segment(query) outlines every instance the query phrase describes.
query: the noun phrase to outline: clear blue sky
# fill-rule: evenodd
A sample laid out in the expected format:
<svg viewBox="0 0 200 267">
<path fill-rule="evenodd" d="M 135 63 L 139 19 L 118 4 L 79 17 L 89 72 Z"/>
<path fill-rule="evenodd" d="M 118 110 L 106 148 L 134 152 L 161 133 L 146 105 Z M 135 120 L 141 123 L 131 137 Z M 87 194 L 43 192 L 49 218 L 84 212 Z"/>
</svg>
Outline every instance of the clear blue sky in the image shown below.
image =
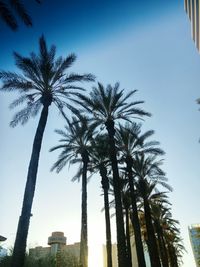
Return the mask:
<svg viewBox="0 0 200 267">
<path fill-rule="evenodd" d="M 25 55 L 32 51 L 37 51 L 39 37 L 44 34 L 49 44 L 56 43 L 58 55 L 66 55 L 72 52 L 76 53 L 79 58 L 71 70 L 81 72 L 91 72 L 95 74 L 98 80 L 105 84 L 120 81 L 122 87 L 128 89 L 138 89 L 137 100 L 145 100 L 144 108 L 153 114 L 152 118 L 147 119 L 144 124 L 144 130 L 151 129 L 156 131 L 155 137 L 161 144 L 166 153 L 164 169 L 174 190 L 170 197 L 173 207 L 173 216 L 180 221 L 182 236 L 188 253 L 183 256 L 184 267 L 195 267 L 189 240 L 187 227 L 191 224 L 200 222 L 199 201 L 200 145 L 198 141 L 200 134 L 200 114 L 195 100 L 200 96 L 200 57 L 191 38 L 190 24 L 184 10 L 183 1 L 166 0 L 142 1 L 125 0 L 121 1 L 96 0 L 76 1 L 56 1 L 52 0 L 39 5 L 30 2 L 28 7 L 32 16 L 34 27 L 28 29 L 21 25 L 18 32 L 14 33 L 0 22 L 0 69 L 9 70 L 15 70 L 12 54 L 13 50 Z M 58 175 L 49 171 L 56 158 L 56 153 L 48 153 L 49 148 L 57 143 L 58 137 L 54 132 L 54 128 L 62 128 L 64 122 L 53 107 L 44 137 L 38 173 L 37 187 L 34 202 L 28 241 L 29 246 L 46 245 L 47 239 L 51 232 L 57 230 L 64 231 L 69 243 L 78 241 L 80 233 L 80 185 L 70 181 L 74 169 L 66 169 Z M 38 120 L 30 120 L 26 126 L 12 129 L 8 126 L 13 114 L 8 108 L 9 104 L 15 96 L 11 94 L 0 95 L 1 132 L 0 149 L 2 156 L 0 163 L 1 177 L 0 212 L 1 212 L 0 233 L 8 238 L 4 246 L 8 247 L 13 244 L 21 206 L 32 143 Z M 101 243 L 105 241 L 104 226 L 104 218 L 100 211 L 103 206 L 100 185 L 100 180 L 97 176 L 88 185 L 89 243 Z"/>
</svg>

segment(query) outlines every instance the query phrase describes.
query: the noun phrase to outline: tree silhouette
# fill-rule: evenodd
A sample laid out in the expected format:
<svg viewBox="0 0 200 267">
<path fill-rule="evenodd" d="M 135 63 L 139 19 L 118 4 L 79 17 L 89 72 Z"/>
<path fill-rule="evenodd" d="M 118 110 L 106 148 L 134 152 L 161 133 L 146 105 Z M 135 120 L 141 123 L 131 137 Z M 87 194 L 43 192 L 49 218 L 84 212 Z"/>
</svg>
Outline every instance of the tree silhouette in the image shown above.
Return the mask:
<svg viewBox="0 0 200 267">
<path fill-rule="evenodd" d="M 89 161 L 89 157 L 91 148 L 91 137 L 94 132 L 94 126 L 88 124 L 87 118 L 82 117 L 78 117 L 82 119 L 78 121 L 74 116 L 71 121 L 67 119 L 67 126 L 65 127 L 65 131 L 60 130 L 56 130 L 57 133 L 63 137 L 60 141 L 61 144 L 54 147 L 50 149 L 51 152 L 60 149 L 62 150 L 57 161 L 53 164 L 52 170 L 56 169 L 59 173 L 67 163 L 71 164 L 76 163 L 82 163 L 81 167 L 78 171 L 74 178 L 78 178 L 78 180 L 81 175 L 82 183 L 82 202 L 81 207 L 82 205 L 81 212 L 82 212 L 81 217 L 81 231 L 80 254 L 80 263 L 82 267 L 88 267 L 88 235 L 87 212 L 87 174 Z"/>
<path fill-rule="evenodd" d="M 142 134 L 141 131 L 141 124 L 133 123 L 126 123 L 124 127 L 120 124 L 116 132 L 116 137 L 118 149 L 120 152 L 120 162 L 125 163 L 125 168 L 128 180 L 128 185 L 130 192 L 130 197 L 131 205 L 132 209 L 131 218 L 133 225 L 137 256 L 139 266 L 146 266 L 144 255 L 142 240 L 140 225 L 137 207 L 137 203 L 136 196 L 133 171 L 133 165 L 134 159 L 136 155 L 141 153 L 152 154 L 163 154 L 163 152 L 158 146 L 160 142 L 154 141 L 148 141 L 148 138 L 154 134 L 154 131 L 150 130 Z"/>
<path fill-rule="evenodd" d="M 149 156 L 145 157 L 145 156 L 146 155 L 142 154 L 140 155 L 136 155 L 133 165 L 133 170 L 134 176 L 138 178 L 138 182 L 137 188 L 140 193 L 143 200 L 145 220 L 146 224 L 147 234 L 147 241 L 148 249 L 152 266 L 156 266 L 160 267 L 161 265 L 159 257 L 158 249 L 155 232 L 153 224 L 151 208 L 148 199 L 148 188 L 149 180 L 153 180 L 155 181 L 169 190 L 171 190 L 171 187 L 166 183 L 167 179 L 165 176 L 165 174 L 160 167 L 161 163 L 162 165 L 162 160 L 156 160 L 156 156 Z"/>
<path fill-rule="evenodd" d="M 14 31 L 15 31 L 18 29 L 18 25 L 17 18 L 18 17 L 22 20 L 25 25 L 29 27 L 32 26 L 32 20 L 28 13 L 26 9 L 20 0 L 12 0 L 6 1 L 0 0 L 0 16 L 3 21 Z M 41 1 L 37 0 L 34 1 L 41 4 Z"/>
<path fill-rule="evenodd" d="M 60 57 L 55 59 L 56 50 L 55 45 L 48 49 L 43 35 L 39 40 L 39 54 L 31 53 L 29 57 L 24 57 L 15 52 L 14 54 L 16 66 L 21 70 L 22 74 L 17 74 L 13 72 L 0 71 L 0 78 L 3 83 L 0 91 L 16 91 L 22 95 L 9 106 L 12 108 L 22 104 L 26 104 L 23 109 L 16 113 L 10 124 L 13 127 L 20 123 L 23 125 L 28 121 L 31 116 L 34 117 L 38 114 L 42 107 L 42 109 L 33 144 L 31 157 L 28 169 L 28 173 L 23 202 L 21 214 L 19 221 L 13 254 L 12 267 L 23 267 L 25 252 L 33 199 L 35 190 L 38 166 L 41 147 L 43 136 L 48 116 L 49 108 L 53 102 L 60 112 L 64 114 L 64 108 L 74 109 L 69 105 L 69 99 L 76 95 L 78 90 L 85 90 L 82 88 L 77 86 L 75 82 L 84 81 L 94 81 L 94 76 L 90 74 L 85 74 L 81 75 L 73 73 L 68 74 L 66 71 L 74 62 L 76 57 L 73 53 L 65 58 Z"/>
<path fill-rule="evenodd" d="M 109 177 L 108 170 L 110 170 L 109 154 L 108 141 L 108 136 L 106 135 L 101 135 L 99 134 L 92 139 L 92 143 L 91 158 L 89 166 L 89 171 L 93 174 L 97 172 L 98 171 L 101 177 L 101 183 L 103 191 L 104 201 L 105 218 L 106 234 L 106 240 L 107 262 L 107 267 L 112 267 L 112 250 L 111 233 L 110 216 L 109 195 L 109 190 L 110 186 L 109 181 Z"/>
<path fill-rule="evenodd" d="M 128 266 L 127 259 L 126 239 L 125 236 L 123 215 L 121 195 L 120 179 L 119 174 L 117 158 L 117 152 L 115 140 L 115 121 L 120 120 L 131 121 L 131 119 L 140 118 L 151 115 L 138 107 L 138 104 L 142 104 L 143 101 L 126 102 L 131 99 L 130 98 L 134 96 L 137 90 L 130 91 L 127 95 L 124 96 L 124 90 L 120 90 L 119 83 L 117 83 L 113 86 L 109 85 L 105 88 L 100 82 L 97 87 L 93 87 L 93 89 L 90 93 L 90 97 L 83 95 L 79 96 L 80 100 L 76 100 L 76 102 L 85 108 L 96 122 L 100 125 L 105 126 L 108 134 L 109 140 L 109 156 L 111 161 L 113 176 L 113 183 L 115 202 L 116 217 L 117 237 L 118 259 L 119 267 Z"/>
</svg>

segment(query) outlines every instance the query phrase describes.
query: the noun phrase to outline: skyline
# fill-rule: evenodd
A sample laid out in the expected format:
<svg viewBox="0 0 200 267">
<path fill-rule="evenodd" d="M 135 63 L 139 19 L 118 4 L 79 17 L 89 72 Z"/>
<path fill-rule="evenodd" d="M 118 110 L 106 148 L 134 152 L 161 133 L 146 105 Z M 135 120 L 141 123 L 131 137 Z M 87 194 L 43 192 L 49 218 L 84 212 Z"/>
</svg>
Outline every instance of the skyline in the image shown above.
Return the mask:
<svg viewBox="0 0 200 267">
<path fill-rule="evenodd" d="M 142 6 L 135 4 L 135 8 L 138 12 L 137 19 L 130 16 L 132 6 L 131 1 L 126 1 L 127 18 L 121 23 L 116 18 L 120 11 L 117 7 L 112 23 L 107 22 L 100 27 L 101 20 L 91 20 L 99 30 L 99 34 L 89 25 L 91 33 L 87 33 L 83 23 L 80 28 L 80 33 L 77 38 L 78 26 L 78 20 L 75 26 L 76 31 L 69 33 L 70 38 L 62 40 L 63 32 L 55 32 L 56 26 L 44 32 L 48 45 L 55 43 L 57 47 L 58 55 L 74 52 L 79 56 L 71 70 L 81 72 L 92 72 L 105 84 L 120 81 L 121 87 L 128 89 L 139 89 L 136 99 L 145 100 L 144 108 L 154 115 L 145 121 L 142 129 L 153 129 L 156 133 L 154 138 L 161 142 L 161 146 L 166 152 L 164 168 L 174 191 L 170 195 L 174 218 L 180 221 L 182 234 L 186 248 L 190 253 L 184 257 L 184 267 L 194 266 L 187 227 L 191 224 L 199 222 L 198 202 L 199 202 L 198 190 L 200 183 L 198 178 L 199 170 L 199 143 L 200 131 L 198 123 L 200 114 L 195 100 L 199 97 L 199 72 L 200 66 L 199 55 L 191 38 L 190 23 L 184 10 L 183 1 L 169 1 L 165 9 L 161 6 L 165 1 L 153 1 L 159 3 L 157 8 L 150 7 L 145 14 L 141 14 Z M 39 167 L 37 184 L 33 207 L 33 215 L 29 232 L 28 243 L 37 243 L 43 245 L 46 237 L 49 233 L 57 230 L 64 231 L 69 240 L 78 241 L 80 236 L 80 186 L 71 182 L 73 168 L 70 168 L 70 174 L 66 168 L 58 175 L 49 171 L 56 158 L 55 153 L 48 153 L 49 148 L 58 143 L 54 128 L 63 128 L 63 121 L 54 117 L 52 112 L 45 133 Z M 2 129 L 1 151 L 4 151 L 4 157 L 1 163 L 4 191 L 0 199 L 6 205 L 0 209 L 4 216 L 1 224 L 2 234 L 8 238 L 7 245 L 12 244 L 11 236 L 15 231 L 18 218 L 20 211 L 31 147 L 38 119 L 31 120 L 23 127 L 19 126 L 14 129 L 9 128 L 9 123 L 14 113 L 7 108 L 14 98 L 12 95 L 4 93 L 1 97 L 0 107 L 3 120 Z M 22 25 L 17 33 L 13 33 L 6 29 L 4 40 L 8 40 L 2 46 L 0 69 L 10 70 L 14 69 L 14 63 L 11 51 L 15 50 L 23 55 L 38 49 L 38 39 L 51 19 L 46 18 L 46 23 L 39 26 L 43 18 L 39 16 L 47 8 L 44 3 L 41 7 L 37 5 L 37 14 L 33 14 L 33 29 L 26 29 Z M 98 197 L 101 193 L 99 178 L 93 178 L 88 185 L 88 207 L 89 239 L 96 234 L 94 224 L 99 225 L 98 229 L 102 238 L 106 236 L 100 226 L 104 224 L 103 214 L 99 214 L 103 204 L 102 198 Z M 71 197 L 76 195 L 77 199 L 72 207 Z M 52 197 L 55 193 L 55 187 L 59 192 L 54 201 Z M 67 228 L 74 234 L 72 238 L 68 233 Z M 13 196 L 8 200 L 7 191 Z M 47 209 L 47 205 L 51 206 L 52 213 Z M 70 7 L 73 11 L 74 5 L 71 1 Z M 184 200 L 187 194 L 190 201 Z M 97 243 L 103 242 L 100 236 Z M 74 20 L 78 14 L 74 11 Z M 86 4 L 83 10 L 88 10 Z M 62 205 L 59 211 L 57 205 Z M 85 26 L 89 23 L 89 16 Z M 22 152 L 18 158 L 18 151 Z M 120 10 L 124 10 L 124 4 Z M 87 13 L 83 13 L 85 19 Z M 9 139 L 9 143 L 3 141 Z M 87 85 L 88 91 L 91 86 Z M 45 226 L 48 220 L 49 225 Z M 69 201 L 70 205 L 66 205 Z"/>
</svg>

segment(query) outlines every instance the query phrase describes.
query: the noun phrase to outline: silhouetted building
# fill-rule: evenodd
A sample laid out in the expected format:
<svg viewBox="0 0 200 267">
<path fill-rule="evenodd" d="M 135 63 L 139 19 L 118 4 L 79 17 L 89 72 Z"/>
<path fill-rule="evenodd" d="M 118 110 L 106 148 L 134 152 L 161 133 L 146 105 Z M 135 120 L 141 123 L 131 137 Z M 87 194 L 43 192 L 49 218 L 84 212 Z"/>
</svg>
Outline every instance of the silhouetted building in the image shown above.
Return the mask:
<svg viewBox="0 0 200 267">
<path fill-rule="evenodd" d="M 191 22 L 191 27 L 192 37 L 194 41 L 199 52 L 200 52 L 200 7 L 199 0 L 184 0 L 184 4 L 185 10 L 188 15 L 189 18 Z"/>
<path fill-rule="evenodd" d="M 199 267 L 200 267 L 200 224 L 195 224 L 190 226 L 189 227 L 189 231 L 190 239 L 193 251 L 194 256 L 195 258 L 196 266 Z"/>
<path fill-rule="evenodd" d="M 77 243 L 67 245 L 67 242 L 66 237 L 65 237 L 63 232 L 53 232 L 51 236 L 48 239 L 48 245 L 51 245 L 47 247 L 38 246 L 34 248 L 29 249 L 29 255 L 33 257 L 34 258 L 41 258 L 51 255 L 55 256 L 58 252 L 65 252 L 69 253 L 74 256 L 78 258 L 80 253 L 80 243 L 77 242 Z"/>
</svg>

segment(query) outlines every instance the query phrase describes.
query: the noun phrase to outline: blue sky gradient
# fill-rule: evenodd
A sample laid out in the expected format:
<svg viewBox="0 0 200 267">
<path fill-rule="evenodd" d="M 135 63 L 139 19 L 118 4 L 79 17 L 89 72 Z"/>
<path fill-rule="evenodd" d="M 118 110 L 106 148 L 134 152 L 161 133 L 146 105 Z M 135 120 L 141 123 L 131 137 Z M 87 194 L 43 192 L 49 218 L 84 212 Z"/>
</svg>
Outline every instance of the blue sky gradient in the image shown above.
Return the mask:
<svg viewBox="0 0 200 267">
<path fill-rule="evenodd" d="M 170 183 L 174 189 L 170 196 L 174 218 L 180 220 L 181 230 L 187 252 L 183 259 L 183 267 L 194 267 L 195 265 L 190 245 L 187 227 L 191 224 L 200 222 L 199 201 L 200 145 L 198 141 L 200 136 L 199 111 L 195 101 L 200 95 L 199 89 L 200 81 L 200 57 L 191 38 L 189 21 L 184 11 L 183 1 L 159 0 L 149 1 L 121 1 L 52 1 L 43 1 L 41 6 L 30 2 L 28 8 L 33 18 L 33 28 L 27 28 L 21 24 L 18 32 L 14 33 L 0 22 L 0 33 L 2 37 L 0 45 L 0 69 L 9 70 L 15 69 L 12 53 L 13 50 L 25 55 L 38 49 L 38 38 L 44 33 L 49 44 L 56 43 L 58 55 L 66 55 L 72 52 L 76 53 L 78 58 L 71 70 L 77 72 L 91 72 L 95 74 L 98 80 L 105 84 L 120 81 L 121 87 L 127 90 L 138 89 L 137 100 L 145 100 L 144 109 L 150 112 L 154 115 L 145 121 L 143 127 L 144 131 L 151 129 L 156 130 L 155 139 L 161 142 L 161 146 L 166 152 L 164 168 Z M 56 158 L 56 153 L 48 153 L 48 149 L 59 142 L 54 129 L 63 127 L 63 121 L 55 109 L 52 107 L 44 138 L 38 173 L 38 179 L 28 240 L 29 246 L 40 245 L 46 245 L 47 238 L 53 230 L 63 230 L 68 238 L 69 243 L 78 241 L 80 234 L 80 184 L 74 184 L 70 181 L 75 168 L 66 169 L 58 175 L 49 171 Z M 14 112 L 7 108 L 16 95 L 4 93 L 0 97 L 1 131 L 0 149 L 4 153 L 0 162 L 1 176 L 1 187 L 3 192 L 0 196 L 1 205 L 0 210 L 3 217 L 0 223 L 2 234 L 8 237 L 5 247 L 13 244 L 18 218 L 20 212 L 31 148 L 38 119 L 31 119 L 27 125 L 23 127 L 19 126 L 14 129 L 9 128 L 9 124 Z M 100 211 L 103 206 L 99 177 L 97 176 L 88 183 L 88 203 L 89 243 L 94 245 L 96 241 L 100 245 L 105 242 L 104 223 L 104 217 Z M 94 239 L 96 228 L 101 236 Z M 115 237 L 114 219 L 112 219 L 114 241 Z M 85 87 L 90 91 L 90 84 Z"/>
</svg>

